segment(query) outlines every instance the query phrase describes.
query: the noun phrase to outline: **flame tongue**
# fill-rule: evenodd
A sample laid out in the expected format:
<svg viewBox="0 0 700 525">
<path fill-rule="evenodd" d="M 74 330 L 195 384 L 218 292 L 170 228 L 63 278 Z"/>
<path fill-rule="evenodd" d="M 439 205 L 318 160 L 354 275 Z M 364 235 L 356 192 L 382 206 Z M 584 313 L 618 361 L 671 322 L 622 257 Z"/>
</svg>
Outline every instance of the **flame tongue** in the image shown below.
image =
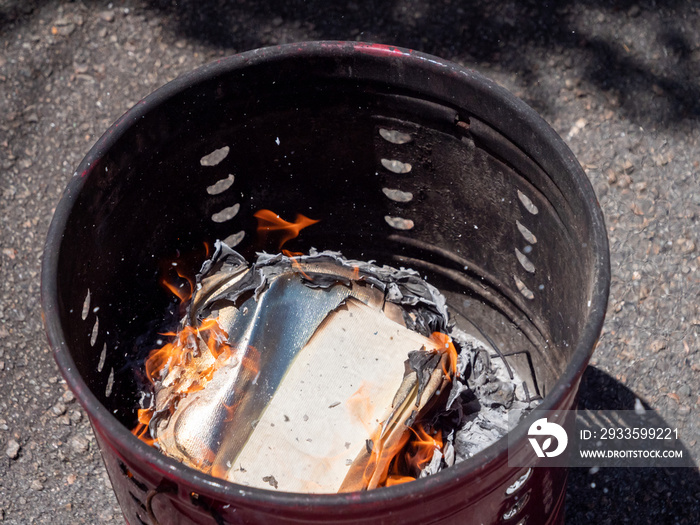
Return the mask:
<svg viewBox="0 0 700 525">
<path fill-rule="evenodd" d="M 399 451 L 395 455 L 392 459 L 390 470 L 384 481 L 380 486 L 392 486 L 414 480 L 422 474 L 427 465 L 435 459 L 441 460 L 443 449 L 442 431 L 438 430 L 430 433 L 424 425 L 416 424 L 415 429 L 411 426 L 406 445 Z"/>
<path fill-rule="evenodd" d="M 302 229 L 317 223 L 320 221 L 311 219 L 301 214 L 297 214 L 294 222 L 291 223 L 280 218 L 280 216 L 271 211 L 266 209 L 258 210 L 254 215 L 258 221 L 257 231 L 259 240 L 265 243 L 269 236 L 275 236 L 278 244 L 276 249 L 280 250 L 286 242 L 298 236 Z"/>
</svg>

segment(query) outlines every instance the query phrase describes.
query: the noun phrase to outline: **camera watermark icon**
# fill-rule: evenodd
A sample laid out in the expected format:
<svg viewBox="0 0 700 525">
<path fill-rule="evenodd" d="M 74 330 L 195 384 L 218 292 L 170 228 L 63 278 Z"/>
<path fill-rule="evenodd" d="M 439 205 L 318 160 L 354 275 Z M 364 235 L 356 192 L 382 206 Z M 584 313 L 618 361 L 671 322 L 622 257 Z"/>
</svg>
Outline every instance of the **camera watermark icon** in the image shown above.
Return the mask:
<svg viewBox="0 0 700 525">
<path fill-rule="evenodd" d="M 566 432 L 563 427 L 556 423 L 548 422 L 547 418 L 542 418 L 535 421 L 530 427 L 528 433 L 530 443 L 538 457 L 556 457 L 563 453 L 567 446 L 568 442 L 568 437 Z M 540 446 L 540 444 L 537 438 L 532 436 L 547 436 Z M 556 448 L 553 450 L 549 450 L 553 444 L 553 437 L 556 441 Z"/>
</svg>

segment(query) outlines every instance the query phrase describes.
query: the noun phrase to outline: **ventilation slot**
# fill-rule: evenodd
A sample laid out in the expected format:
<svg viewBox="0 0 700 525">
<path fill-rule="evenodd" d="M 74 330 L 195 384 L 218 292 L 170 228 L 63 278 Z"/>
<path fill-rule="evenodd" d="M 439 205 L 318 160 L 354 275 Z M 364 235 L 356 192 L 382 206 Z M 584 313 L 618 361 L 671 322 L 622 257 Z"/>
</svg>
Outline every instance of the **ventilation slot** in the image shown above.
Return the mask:
<svg viewBox="0 0 700 525">
<path fill-rule="evenodd" d="M 517 194 L 519 199 L 527 211 L 534 215 L 538 215 L 538 209 L 529 197 L 519 190 L 517 190 Z"/>
<path fill-rule="evenodd" d="M 204 156 L 200 159 L 200 164 L 203 166 L 216 166 L 228 156 L 230 149 L 227 145 L 222 148 L 215 150 L 208 154 Z"/>
<path fill-rule="evenodd" d="M 396 130 L 392 130 L 380 128 L 379 133 L 382 138 L 391 143 L 401 145 L 410 142 L 412 139 L 411 135 Z"/>
<path fill-rule="evenodd" d="M 409 163 L 405 163 L 397 160 L 381 159 L 381 163 L 386 169 L 390 171 L 398 174 L 402 174 L 409 173 L 413 166 Z"/>
<path fill-rule="evenodd" d="M 235 176 L 229 173 L 228 177 L 222 179 L 218 181 L 214 184 L 206 188 L 207 193 L 211 195 L 216 195 L 222 193 L 230 188 L 233 184 L 235 180 Z"/>
<path fill-rule="evenodd" d="M 399 230 L 411 230 L 414 226 L 414 222 L 411 220 L 398 217 L 385 216 L 385 221 L 393 228 Z"/>
<path fill-rule="evenodd" d="M 382 188 L 382 192 L 390 199 L 394 201 L 403 203 L 410 202 L 413 198 L 413 194 L 410 192 L 406 192 L 396 189 Z"/>
<path fill-rule="evenodd" d="M 213 214 L 211 218 L 214 222 L 218 223 L 222 223 L 232 219 L 232 218 L 236 216 L 240 208 L 240 204 L 237 203 L 218 212 Z"/>
</svg>

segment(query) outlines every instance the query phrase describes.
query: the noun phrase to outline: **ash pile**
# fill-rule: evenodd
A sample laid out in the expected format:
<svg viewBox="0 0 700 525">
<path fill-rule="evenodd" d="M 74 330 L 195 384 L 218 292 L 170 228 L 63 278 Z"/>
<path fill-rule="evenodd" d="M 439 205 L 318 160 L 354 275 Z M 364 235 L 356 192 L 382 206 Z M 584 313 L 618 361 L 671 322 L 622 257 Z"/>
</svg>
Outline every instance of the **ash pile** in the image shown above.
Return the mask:
<svg viewBox="0 0 700 525">
<path fill-rule="evenodd" d="M 337 252 L 311 250 L 310 254 L 260 254 L 252 265 L 226 244 L 217 241 L 214 255 L 199 270 L 192 295 L 182 305 L 183 315 L 177 332 L 168 334 L 170 342 L 150 352 L 144 366 L 147 379 L 134 434 L 166 454 L 195 469 L 235 483 L 296 493 L 329 493 L 376 489 L 428 476 L 478 453 L 509 432 L 508 411 L 528 412 L 535 406 L 523 381 L 512 372 L 503 358 L 494 356 L 494 349 L 451 324 L 444 296 L 416 272 L 347 259 Z"/>
</svg>

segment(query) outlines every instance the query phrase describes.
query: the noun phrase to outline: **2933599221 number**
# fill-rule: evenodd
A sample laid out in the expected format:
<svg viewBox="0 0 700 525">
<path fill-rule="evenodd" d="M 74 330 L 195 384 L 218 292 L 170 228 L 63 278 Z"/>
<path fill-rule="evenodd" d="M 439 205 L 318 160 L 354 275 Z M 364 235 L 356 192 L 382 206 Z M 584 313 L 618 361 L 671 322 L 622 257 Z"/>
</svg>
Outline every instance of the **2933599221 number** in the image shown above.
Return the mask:
<svg viewBox="0 0 700 525">
<path fill-rule="evenodd" d="M 678 439 L 678 429 L 666 427 L 636 428 L 601 428 L 599 439 L 606 440 L 657 440 Z"/>
</svg>

